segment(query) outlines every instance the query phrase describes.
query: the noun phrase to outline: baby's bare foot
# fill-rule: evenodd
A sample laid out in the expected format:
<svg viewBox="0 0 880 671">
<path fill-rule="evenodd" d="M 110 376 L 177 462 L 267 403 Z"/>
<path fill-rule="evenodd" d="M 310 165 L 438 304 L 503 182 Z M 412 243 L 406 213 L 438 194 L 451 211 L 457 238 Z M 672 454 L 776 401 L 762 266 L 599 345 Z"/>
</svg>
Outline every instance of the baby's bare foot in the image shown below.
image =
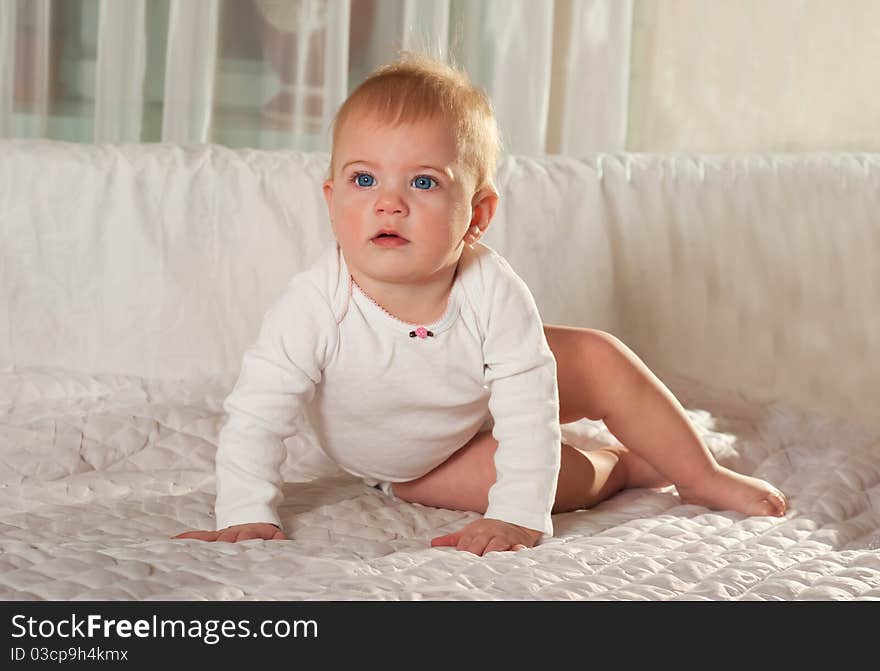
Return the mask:
<svg viewBox="0 0 880 671">
<path fill-rule="evenodd" d="M 682 502 L 701 505 L 718 510 L 731 510 L 752 516 L 784 516 L 788 505 L 785 495 L 771 484 L 761 479 L 740 474 L 719 465 L 717 470 L 712 475 L 689 487 L 676 486 Z"/>
</svg>

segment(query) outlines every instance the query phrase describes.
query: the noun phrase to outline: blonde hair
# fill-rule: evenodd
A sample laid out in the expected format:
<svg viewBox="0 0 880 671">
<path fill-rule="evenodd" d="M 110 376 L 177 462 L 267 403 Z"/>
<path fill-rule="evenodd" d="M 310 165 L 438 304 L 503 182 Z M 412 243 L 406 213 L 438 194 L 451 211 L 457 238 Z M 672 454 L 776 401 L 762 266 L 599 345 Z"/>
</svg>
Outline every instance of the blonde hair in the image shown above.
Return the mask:
<svg viewBox="0 0 880 671">
<path fill-rule="evenodd" d="M 335 150 L 341 130 L 350 117 L 366 113 L 392 125 L 396 125 L 440 118 L 452 124 L 458 146 L 459 160 L 475 174 L 477 191 L 487 187 L 495 190 L 494 178 L 501 147 L 500 136 L 492 105 L 485 93 L 473 85 L 464 71 L 424 55 L 404 52 L 399 59 L 375 70 L 355 89 L 338 110 L 333 122 L 333 149 L 331 156 L 330 172 L 332 177 L 335 164 Z"/>
</svg>

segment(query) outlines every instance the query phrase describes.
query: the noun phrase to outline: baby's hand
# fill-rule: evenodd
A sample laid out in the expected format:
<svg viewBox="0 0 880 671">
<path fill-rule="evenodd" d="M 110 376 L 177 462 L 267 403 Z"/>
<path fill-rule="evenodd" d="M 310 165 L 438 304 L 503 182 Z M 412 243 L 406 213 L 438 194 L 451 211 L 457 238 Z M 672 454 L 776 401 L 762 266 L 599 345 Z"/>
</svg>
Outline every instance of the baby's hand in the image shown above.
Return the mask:
<svg viewBox="0 0 880 671">
<path fill-rule="evenodd" d="M 208 541 L 235 542 L 254 539 L 273 540 L 285 540 L 286 536 L 276 525 L 267 523 L 248 523 L 230 526 L 217 531 L 199 530 L 186 532 L 176 535 L 172 539 L 194 539 Z"/>
<path fill-rule="evenodd" d="M 454 546 L 459 550 L 468 551 L 480 556 L 493 551 L 516 551 L 534 546 L 541 536 L 541 532 L 498 520 L 484 518 L 471 523 L 459 531 L 432 539 L 431 547 L 446 546 Z"/>
</svg>

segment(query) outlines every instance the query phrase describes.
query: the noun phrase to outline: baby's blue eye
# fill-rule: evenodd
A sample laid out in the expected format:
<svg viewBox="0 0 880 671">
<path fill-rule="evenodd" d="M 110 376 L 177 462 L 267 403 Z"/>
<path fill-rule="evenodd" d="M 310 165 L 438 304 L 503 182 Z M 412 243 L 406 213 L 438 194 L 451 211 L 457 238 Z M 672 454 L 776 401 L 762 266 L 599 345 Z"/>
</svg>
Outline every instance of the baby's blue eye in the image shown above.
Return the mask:
<svg viewBox="0 0 880 671">
<path fill-rule="evenodd" d="M 413 179 L 412 184 L 415 188 L 420 189 L 426 190 L 437 184 L 436 180 L 430 177 L 426 176 L 419 176 Z"/>
<path fill-rule="evenodd" d="M 368 187 L 373 186 L 375 182 L 374 177 L 366 173 L 361 173 L 356 176 L 356 182 L 358 186 L 363 187 Z"/>
</svg>

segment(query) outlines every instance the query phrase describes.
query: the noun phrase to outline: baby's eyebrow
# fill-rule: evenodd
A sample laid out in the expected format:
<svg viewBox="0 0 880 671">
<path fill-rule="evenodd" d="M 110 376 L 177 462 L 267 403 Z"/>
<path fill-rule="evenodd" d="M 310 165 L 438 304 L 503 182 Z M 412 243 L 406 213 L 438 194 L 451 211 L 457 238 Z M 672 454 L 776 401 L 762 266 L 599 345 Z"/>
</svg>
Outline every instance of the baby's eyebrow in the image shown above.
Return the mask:
<svg viewBox="0 0 880 671">
<path fill-rule="evenodd" d="M 454 173 L 451 166 L 448 166 L 444 168 L 426 164 L 415 167 L 416 170 L 431 170 L 445 176 L 449 178 L 454 178 Z"/>
<path fill-rule="evenodd" d="M 422 164 L 411 169 L 415 171 L 426 170 L 430 170 L 446 176 L 450 178 L 454 178 L 454 173 L 451 165 L 443 168 L 427 164 Z M 355 159 L 346 162 L 340 170 L 344 171 L 351 166 L 356 164 L 365 166 L 369 168 L 375 168 L 376 164 L 366 160 L 360 159 Z"/>
<path fill-rule="evenodd" d="M 372 168 L 373 164 L 368 161 L 357 159 L 346 162 L 341 168 L 343 171 L 350 166 L 356 164 L 362 164 Z"/>
</svg>

